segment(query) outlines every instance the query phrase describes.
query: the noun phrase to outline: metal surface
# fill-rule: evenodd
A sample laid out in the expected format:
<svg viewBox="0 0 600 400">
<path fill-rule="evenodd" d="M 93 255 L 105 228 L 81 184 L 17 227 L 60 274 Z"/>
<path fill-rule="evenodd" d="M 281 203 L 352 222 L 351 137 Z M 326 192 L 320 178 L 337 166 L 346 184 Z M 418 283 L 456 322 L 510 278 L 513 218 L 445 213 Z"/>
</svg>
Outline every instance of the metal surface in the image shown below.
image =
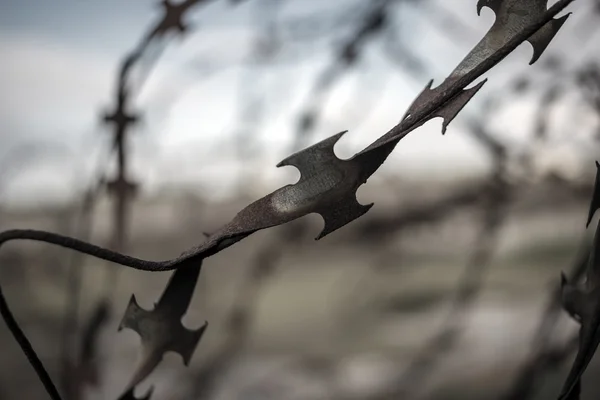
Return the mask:
<svg viewBox="0 0 600 400">
<path fill-rule="evenodd" d="M 165 352 L 172 351 L 181 355 L 184 363 L 187 366 L 199 341 L 207 327 L 207 323 L 196 330 L 190 330 L 184 327 L 181 321 L 187 310 L 194 292 L 202 264 L 177 269 L 173 274 L 160 299 L 152 311 L 148 311 L 139 306 L 133 294 L 131 298 L 122 321 L 119 326 L 119 330 L 126 328 L 132 329 L 140 335 L 142 347 L 142 359 L 136 372 L 128 385 L 127 390 L 132 389 L 150 374 L 162 359 Z"/>
</svg>

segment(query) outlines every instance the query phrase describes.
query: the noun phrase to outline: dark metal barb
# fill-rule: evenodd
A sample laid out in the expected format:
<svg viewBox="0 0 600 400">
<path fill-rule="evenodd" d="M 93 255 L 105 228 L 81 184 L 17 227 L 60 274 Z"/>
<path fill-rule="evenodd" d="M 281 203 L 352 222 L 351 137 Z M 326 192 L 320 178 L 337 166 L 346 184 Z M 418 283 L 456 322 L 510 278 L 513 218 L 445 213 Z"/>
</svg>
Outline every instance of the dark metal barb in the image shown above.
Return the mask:
<svg viewBox="0 0 600 400">
<path fill-rule="evenodd" d="M 181 355 L 185 365 L 189 364 L 194 351 L 207 327 L 207 321 L 197 330 L 189 330 L 183 326 L 181 319 L 187 311 L 201 270 L 201 263 L 193 266 L 178 269 L 173 273 L 163 294 L 153 310 L 148 311 L 139 306 L 133 294 L 118 329 L 127 328 L 132 329 L 140 336 L 143 350 L 142 360 L 127 387 L 126 391 L 135 387 L 152 372 L 162 359 L 165 352 L 172 351 Z"/>
</svg>

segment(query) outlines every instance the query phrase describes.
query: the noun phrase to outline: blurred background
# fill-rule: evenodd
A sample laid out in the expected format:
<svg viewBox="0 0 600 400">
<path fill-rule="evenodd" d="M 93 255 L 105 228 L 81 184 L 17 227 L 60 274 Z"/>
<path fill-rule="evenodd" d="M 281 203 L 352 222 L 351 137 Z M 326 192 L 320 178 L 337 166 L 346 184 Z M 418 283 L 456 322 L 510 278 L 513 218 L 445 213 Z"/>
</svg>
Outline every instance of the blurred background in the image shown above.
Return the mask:
<svg viewBox="0 0 600 400">
<path fill-rule="evenodd" d="M 592 235 L 584 229 L 600 150 L 600 1 L 578 0 L 569 9 L 574 12 L 537 63 L 530 67 L 531 45 L 523 44 L 488 74 L 486 85 L 441 135 L 441 119 L 435 119 L 407 136 L 358 194 L 360 203 L 376 203 L 369 213 L 316 243 L 323 220 L 316 214 L 257 234 L 205 261 L 184 325 L 193 329 L 210 322 L 188 368 L 171 352 L 139 389 L 155 388 L 152 399 L 346 399 L 491 399 L 508 400 L 556 398 L 575 355 L 578 325 L 562 312 L 557 297 L 561 271 L 578 278 Z M 142 258 L 161 260 L 175 257 L 230 221 L 245 205 L 300 177 L 298 170 L 274 166 L 290 154 L 338 132 L 349 130 L 334 149 L 340 158 L 351 157 L 394 126 L 430 79 L 439 85 L 493 24 L 495 14 L 485 7 L 478 18 L 475 0 L 236 0 L 188 0 L 181 9 L 152 0 L 92 2 L 31 0 L 0 3 L 0 229 L 33 228 L 68 234 Z M 145 273 L 119 268 L 48 245 L 10 242 L 0 251 L 1 283 L 17 319 L 68 400 L 117 399 L 139 360 L 139 336 L 131 330 L 116 331 L 132 292 L 143 308 L 152 309 L 171 273 Z M 3 323 L 0 329 L 0 400 L 47 398 L 37 377 Z M 600 399 L 600 361 L 597 356 L 583 378 L 583 399 Z"/>
</svg>

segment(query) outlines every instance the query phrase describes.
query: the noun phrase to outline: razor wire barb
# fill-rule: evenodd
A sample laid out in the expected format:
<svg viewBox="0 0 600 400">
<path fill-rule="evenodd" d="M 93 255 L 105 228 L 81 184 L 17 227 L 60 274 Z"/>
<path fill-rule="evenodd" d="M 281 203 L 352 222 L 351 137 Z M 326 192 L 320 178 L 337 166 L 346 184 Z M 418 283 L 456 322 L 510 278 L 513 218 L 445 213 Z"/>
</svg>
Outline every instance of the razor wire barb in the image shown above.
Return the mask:
<svg viewBox="0 0 600 400">
<path fill-rule="evenodd" d="M 257 231 L 286 223 L 312 213 L 320 214 L 326 224 L 316 239 L 322 238 L 365 214 L 374 204 L 362 205 L 356 200 L 356 191 L 385 161 L 403 137 L 435 117 L 443 117 L 443 134 L 448 125 L 482 87 L 485 80 L 467 89 L 470 84 L 497 64 L 522 43 L 528 41 L 534 49 L 530 65 L 539 58 L 570 14 L 554 18 L 574 0 L 560 0 L 548 9 L 546 0 L 480 0 L 477 4 L 478 14 L 483 7 L 489 7 L 497 15 L 494 24 L 482 39 L 449 76 L 436 88 L 431 81 L 411 105 L 399 124 L 350 159 L 342 160 L 336 157 L 333 150 L 335 144 L 347 131 L 338 133 L 283 160 L 277 166 L 294 165 L 302 174 L 297 184 L 287 185 L 252 203 L 238 213 L 230 222 L 211 235 L 201 244 L 183 253 L 178 258 L 162 261 L 150 261 L 133 257 L 66 236 L 38 230 L 11 230 L 0 233 L 0 246 L 10 240 L 32 240 L 64 247 L 127 267 L 145 271 L 158 271 L 177 270 L 170 282 L 174 282 L 179 274 L 199 274 L 201 262 L 245 238 Z M 13 317 L 0 288 L 0 310 L 10 330 L 31 363 L 51 398 L 58 400 L 60 396 L 42 363 Z M 182 5 L 192 5 L 200 2 L 188 0 L 175 7 L 170 1 L 163 1 L 167 24 L 148 33 L 148 40 L 175 28 L 182 32 L 181 9 L 173 9 Z M 141 57 L 141 51 L 132 53 L 122 72 L 125 76 L 131 64 Z M 133 307 L 141 319 L 160 310 L 159 306 L 150 312 Z M 173 297 L 178 304 L 189 303 L 188 292 Z M 124 395 L 130 395 L 139 378 L 134 378 Z M 170 324 L 155 324 L 160 331 Z M 163 298 L 172 291 L 167 286 Z M 145 49 L 148 42 L 144 40 L 140 48 Z M 124 97 L 127 89 L 123 87 L 121 92 Z M 169 314 L 167 319 L 172 323 L 173 319 Z"/>
</svg>

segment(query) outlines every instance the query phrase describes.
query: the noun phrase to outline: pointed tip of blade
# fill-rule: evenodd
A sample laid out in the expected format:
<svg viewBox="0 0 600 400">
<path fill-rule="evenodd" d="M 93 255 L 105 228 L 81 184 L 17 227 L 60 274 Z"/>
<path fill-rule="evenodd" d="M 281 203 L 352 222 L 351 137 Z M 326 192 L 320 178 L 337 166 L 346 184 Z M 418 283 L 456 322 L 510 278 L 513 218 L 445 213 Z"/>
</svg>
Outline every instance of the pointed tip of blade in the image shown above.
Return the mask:
<svg viewBox="0 0 600 400">
<path fill-rule="evenodd" d="M 421 107 L 424 102 L 426 102 L 426 98 L 429 92 L 431 92 L 431 88 L 435 79 L 430 79 L 426 85 L 416 98 L 413 101 L 401 119 L 403 121 L 410 117 L 417 109 Z"/>
<path fill-rule="evenodd" d="M 482 4 L 484 3 L 482 2 L 486 0 L 478 0 L 476 7 L 477 9 L 477 15 L 479 16 L 481 15 L 481 11 L 485 5 L 486 4 Z"/>
<path fill-rule="evenodd" d="M 172 351 L 179 354 L 182 358 L 183 364 L 188 367 L 195 351 L 208 326 L 208 321 L 204 321 L 202 326 L 195 330 L 189 330 L 182 326 L 178 339 L 170 349 Z"/>
<path fill-rule="evenodd" d="M 134 323 L 139 315 L 148 313 L 148 311 L 143 308 L 138 304 L 135 294 L 131 294 L 130 300 L 126 309 L 123 317 L 116 331 L 121 331 L 125 328 L 131 329 L 137 331 L 136 324 Z"/>
<path fill-rule="evenodd" d="M 563 16 L 551 20 L 527 40 L 533 46 L 533 55 L 528 65 L 533 65 L 539 59 L 555 36 L 572 13 L 568 13 Z"/>
<path fill-rule="evenodd" d="M 448 126 L 458 114 L 480 90 L 487 81 L 486 78 L 474 86 L 463 90 L 448 102 L 444 106 L 437 110 L 435 115 L 443 118 L 442 127 L 442 135 L 445 134 Z"/>
<path fill-rule="evenodd" d="M 315 240 L 319 240 L 365 214 L 373 207 L 374 203 L 363 205 L 357 202 L 354 197 L 353 202 L 347 205 L 347 214 L 333 215 L 327 212 L 321 212 L 319 213 L 323 218 L 325 222 L 325 226 Z M 334 213 L 343 208 L 343 205 L 334 207 Z"/>
<path fill-rule="evenodd" d="M 305 157 L 306 153 L 313 151 L 318 152 L 324 149 L 331 149 L 331 152 L 333 152 L 333 147 L 340 139 L 344 135 L 348 132 L 348 130 L 344 130 L 325 139 L 304 149 L 289 156 L 277 164 L 276 167 L 279 168 L 285 166 L 294 166 L 297 168 L 301 169 L 302 165 L 297 165 L 302 163 L 300 157 Z"/>
<path fill-rule="evenodd" d="M 197 330 L 193 331 L 194 339 L 194 348 L 190 353 L 188 357 L 184 358 L 183 362 L 185 366 L 189 366 L 192 357 L 195 350 L 195 349 L 202 338 L 208 326 L 208 321 L 205 321 L 203 325 L 199 328 Z"/>
</svg>

